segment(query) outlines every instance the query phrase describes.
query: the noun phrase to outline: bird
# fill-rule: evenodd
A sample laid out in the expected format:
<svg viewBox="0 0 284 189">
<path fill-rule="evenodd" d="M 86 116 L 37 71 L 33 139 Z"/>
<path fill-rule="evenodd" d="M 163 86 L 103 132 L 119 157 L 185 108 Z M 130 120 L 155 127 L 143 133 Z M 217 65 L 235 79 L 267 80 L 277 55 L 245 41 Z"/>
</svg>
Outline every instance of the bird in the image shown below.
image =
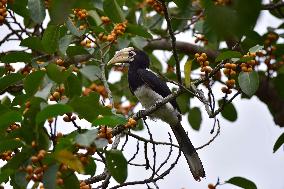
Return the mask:
<svg viewBox="0 0 284 189">
<path fill-rule="evenodd" d="M 128 73 L 128 81 L 130 90 L 133 95 L 135 95 L 144 108 L 146 109 L 157 103 L 157 102 L 162 100 L 166 97 L 171 94 L 171 91 L 167 85 L 166 82 L 159 78 L 153 71 L 149 70 L 150 62 L 149 56 L 143 51 L 132 47 L 128 47 L 122 49 L 115 54 L 113 58 L 108 61 L 107 65 L 129 64 Z M 187 134 L 181 124 L 181 113 L 178 105 L 175 99 L 174 99 L 164 105 L 151 114 L 150 117 L 156 119 L 160 119 L 165 122 L 169 124 L 175 136 L 180 148 L 184 155 L 186 159 L 193 177 L 195 180 L 200 181 L 205 175 L 205 171 L 203 167 L 202 163 L 196 151 Z"/>
</svg>

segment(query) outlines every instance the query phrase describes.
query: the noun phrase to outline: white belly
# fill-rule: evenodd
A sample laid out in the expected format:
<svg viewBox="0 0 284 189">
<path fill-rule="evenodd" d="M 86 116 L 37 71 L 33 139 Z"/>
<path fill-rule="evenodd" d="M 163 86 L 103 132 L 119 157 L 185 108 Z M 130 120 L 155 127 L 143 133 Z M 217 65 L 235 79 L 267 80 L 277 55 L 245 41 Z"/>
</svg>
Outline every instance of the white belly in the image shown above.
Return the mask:
<svg viewBox="0 0 284 189">
<path fill-rule="evenodd" d="M 157 101 L 161 101 L 163 98 L 162 96 L 157 93 L 146 86 L 142 86 L 142 87 L 137 88 L 134 93 L 144 108 L 148 108 L 155 104 Z M 151 113 L 151 117 L 158 118 L 166 122 L 171 125 L 174 124 L 174 125 L 179 122 L 178 116 L 179 118 L 179 112 L 173 108 L 173 107 L 169 102 L 161 107 L 152 114 Z"/>
</svg>

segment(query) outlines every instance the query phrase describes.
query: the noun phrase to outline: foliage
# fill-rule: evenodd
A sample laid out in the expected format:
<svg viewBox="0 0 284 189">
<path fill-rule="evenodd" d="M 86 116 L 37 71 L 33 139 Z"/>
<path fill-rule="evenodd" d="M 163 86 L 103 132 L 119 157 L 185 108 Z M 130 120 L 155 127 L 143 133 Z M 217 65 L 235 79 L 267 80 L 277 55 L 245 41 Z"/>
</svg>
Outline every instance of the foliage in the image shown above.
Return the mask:
<svg viewBox="0 0 284 189">
<path fill-rule="evenodd" d="M 132 137 L 145 145 L 144 151 L 146 163 L 142 165 L 148 170 L 150 166 L 153 171 L 152 177 L 140 181 L 145 184 L 157 181 L 167 175 L 177 162 L 179 155 L 164 173 L 161 168 L 167 164 L 172 154 L 173 143 L 170 135 L 170 143 L 163 144 L 170 146 L 169 158 L 155 171 L 155 164 L 151 167 L 147 154 L 147 145 L 154 141 L 148 129 L 151 142 L 133 132 L 145 129 L 140 116 L 132 112 L 138 102 L 129 91 L 126 74 L 127 67 L 108 68 L 106 64 L 113 56 L 117 50 L 130 46 L 146 51 L 152 62 L 151 68 L 161 74 L 168 81 L 177 84 L 172 90 L 181 91 L 175 96 L 183 115 L 187 115 L 189 123 L 194 130 L 200 130 L 202 118 L 201 109 L 205 107 L 208 117 L 214 118 L 217 123 L 219 113 L 229 121 L 237 121 L 237 111 L 232 102 L 239 94 L 246 98 L 256 96 L 268 106 L 277 125 L 284 127 L 283 85 L 284 79 L 284 44 L 279 43 L 279 39 L 284 37 L 279 31 L 284 28 L 283 22 L 278 28 L 269 28 L 263 36 L 253 30 L 261 11 L 267 8 L 274 17 L 282 18 L 284 13 L 284 5 L 277 1 L 267 5 L 261 5 L 261 1 L 231 0 L 174 1 L 142 0 L 125 1 L 111 0 L 68 0 L 11 0 L 5 1 L 1 0 L 0 24 L 9 28 L 12 33 L 3 34 L 0 45 L 4 45 L 11 40 L 17 40 L 21 46 L 10 51 L 4 51 L 0 56 L 0 92 L 1 96 L 0 113 L 0 127 L 1 131 L 0 150 L 2 160 L 6 162 L 0 169 L 0 181 L 11 184 L 15 188 L 25 188 L 33 181 L 33 187 L 42 186 L 46 188 L 90 188 L 91 184 L 101 181 L 104 188 L 108 186 L 110 177 L 114 178 L 121 186 L 133 184 L 127 180 L 129 166 L 138 153 L 139 146 L 131 159 L 127 159 L 122 152 L 127 142 L 122 147 L 118 145 L 122 136 Z M 257 188 L 253 182 L 241 177 L 234 177 L 224 182 L 245 188 Z M 174 35 L 191 31 L 196 44 L 183 43 L 175 40 Z M 164 65 L 152 50 L 171 50 L 173 54 Z M 67 126 L 73 128 L 72 132 L 63 134 L 57 131 L 59 120 L 63 119 Z M 107 83 L 115 71 L 121 73 L 121 78 L 113 83 Z M 190 108 L 190 101 L 196 97 L 204 106 Z M 276 142 L 273 151 L 277 151 L 284 142 L 282 134 Z M 184 69 L 184 75 L 181 74 L 179 62 L 183 57 L 187 59 Z M 104 163 L 105 171 L 101 174 L 96 172 L 97 163 Z M 88 121 L 92 127 L 83 127 L 78 123 L 78 119 Z M 79 181 L 78 174 L 90 175 L 90 179 Z M 220 49 L 220 42 L 226 42 L 227 46 Z M 215 99 L 216 94 L 222 93 L 222 99 Z M 168 30 L 164 28 L 163 22 L 167 22 Z M 198 78 L 191 76 L 197 72 Z M 178 76 L 182 76 L 182 82 L 178 80 Z M 214 187 L 221 187 L 218 182 Z"/>
</svg>

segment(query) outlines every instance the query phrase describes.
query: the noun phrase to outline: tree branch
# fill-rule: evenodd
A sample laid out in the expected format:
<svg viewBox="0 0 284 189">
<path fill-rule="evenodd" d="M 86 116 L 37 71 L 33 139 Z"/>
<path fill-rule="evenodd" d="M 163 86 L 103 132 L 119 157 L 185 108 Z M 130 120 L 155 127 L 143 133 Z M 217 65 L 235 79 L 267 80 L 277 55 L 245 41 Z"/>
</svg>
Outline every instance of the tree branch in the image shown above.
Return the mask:
<svg viewBox="0 0 284 189">
<path fill-rule="evenodd" d="M 284 5 L 284 1 L 279 1 L 276 3 L 271 3 L 262 5 L 262 10 L 271 10 L 283 7 Z"/>
</svg>

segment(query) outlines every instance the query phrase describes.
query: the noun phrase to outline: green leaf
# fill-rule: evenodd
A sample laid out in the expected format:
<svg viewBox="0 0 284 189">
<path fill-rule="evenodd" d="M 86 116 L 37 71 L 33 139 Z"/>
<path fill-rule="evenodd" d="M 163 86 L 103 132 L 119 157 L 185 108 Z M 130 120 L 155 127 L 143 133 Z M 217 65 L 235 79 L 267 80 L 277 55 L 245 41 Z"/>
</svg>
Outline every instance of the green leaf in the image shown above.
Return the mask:
<svg viewBox="0 0 284 189">
<path fill-rule="evenodd" d="M 92 125 L 96 126 L 101 125 L 106 125 L 112 127 L 114 127 L 118 125 L 122 125 L 126 124 L 128 120 L 123 116 L 121 115 L 116 114 L 116 116 L 114 113 L 113 115 L 105 116 L 104 116 L 100 118 L 94 119 L 96 120 L 92 122 Z"/>
<path fill-rule="evenodd" d="M 45 18 L 46 15 L 44 1 L 42 0 L 28 0 L 28 7 L 30 14 L 31 18 L 34 22 L 38 24 L 42 23 Z"/>
<path fill-rule="evenodd" d="M 69 97 L 71 98 L 75 96 L 80 96 L 82 92 L 82 84 L 78 77 L 75 74 L 71 73 L 69 77 L 67 79 L 64 84 L 65 88 L 65 94 Z"/>
<path fill-rule="evenodd" d="M 251 53 L 257 52 L 263 49 L 265 47 L 261 45 L 257 45 L 255 46 L 250 48 L 249 51 Z"/>
<path fill-rule="evenodd" d="M 241 72 L 238 77 L 238 81 L 241 89 L 244 93 L 250 97 L 256 92 L 259 86 L 259 80 L 258 73 L 254 71 L 250 72 Z"/>
<path fill-rule="evenodd" d="M 40 38 L 38 37 L 31 36 L 31 37 L 26 38 L 21 41 L 20 46 L 28 47 L 29 48 L 33 50 L 40 51 L 42 51 L 40 52 L 44 51 L 44 47 L 43 46 Z"/>
<path fill-rule="evenodd" d="M 6 129 L 10 125 L 13 123 L 22 121 L 22 115 L 19 113 L 15 111 L 6 111 L 0 115 L 0 131 L 2 131 Z"/>
<path fill-rule="evenodd" d="M 56 160 L 60 162 L 65 164 L 76 171 L 80 173 L 83 173 L 84 171 L 82 162 L 71 152 L 66 150 L 62 150 L 58 152 L 55 155 Z"/>
<path fill-rule="evenodd" d="M 217 62 L 228 59 L 235 58 L 239 58 L 243 55 L 239 52 L 237 51 L 226 51 L 221 53 L 220 53 L 215 60 L 215 62 Z"/>
<path fill-rule="evenodd" d="M 0 93 L 2 93 L 5 89 L 14 84 L 15 84 L 23 78 L 23 75 L 19 73 L 12 73 L 10 74 L 5 76 L 1 78 L 0 79 Z"/>
<path fill-rule="evenodd" d="M 88 162 L 85 166 L 85 174 L 89 175 L 94 176 L 96 172 L 96 166 L 97 168 L 95 161 L 95 159 L 91 157 L 89 157 L 88 160 Z"/>
<path fill-rule="evenodd" d="M 99 104 L 99 95 L 95 93 L 91 92 L 88 96 L 77 97 L 74 97 L 69 104 L 74 110 L 74 111 L 78 113 L 78 114 L 81 119 L 85 119 L 90 122 L 91 122 L 99 115 L 110 115 L 110 109 L 102 106 L 103 105 Z"/>
<path fill-rule="evenodd" d="M 68 55 L 66 53 L 66 52 L 72 40 L 73 36 L 71 35 L 65 35 L 64 37 L 60 38 L 59 43 L 59 52 L 64 56 Z"/>
<path fill-rule="evenodd" d="M 222 111 L 221 110 L 221 115 L 226 119 L 233 122 L 234 121 L 236 121 L 237 117 L 237 112 L 233 104 L 231 103 L 228 104 L 227 103 Z M 222 99 L 218 101 L 219 106 L 221 106 L 222 105 L 224 101 Z"/>
<path fill-rule="evenodd" d="M 44 171 L 43 177 L 43 181 L 42 181 L 44 185 L 45 188 L 48 189 L 54 189 L 56 188 L 56 184 L 57 172 L 59 168 L 60 167 L 56 164 L 52 164 L 54 165 L 49 165 L 47 169 L 47 170 Z"/>
<path fill-rule="evenodd" d="M 44 48 L 47 53 L 51 54 L 57 51 L 58 46 L 59 34 L 59 27 L 55 25 L 48 25 L 48 26 L 44 32 L 42 40 L 42 44 Z"/>
<path fill-rule="evenodd" d="M 193 107 L 195 108 L 190 109 L 188 115 L 188 120 L 190 124 L 193 129 L 198 131 L 200 129 L 202 118 L 201 112 L 199 108 L 197 107 Z"/>
<path fill-rule="evenodd" d="M 94 142 L 97 137 L 98 131 L 98 129 L 91 129 L 93 130 L 89 130 L 84 133 L 80 134 L 77 135 L 75 139 L 75 142 L 81 146 L 88 147 L 90 147 Z"/>
<path fill-rule="evenodd" d="M 38 90 L 40 86 L 45 75 L 45 72 L 43 71 L 36 71 L 34 72 L 33 72 L 26 77 L 24 81 L 24 88 L 26 93 L 31 96 L 35 94 Z"/>
<path fill-rule="evenodd" d="M 77 177 L 74 172 L 69 171 L 66 173 L 64 173 L 62 177 L 64 181 L 64 189 L 80 189 L 80 183 Z"/>
<path fill-rule="evenodd" d="M 93 65 L 88 65 L 84 67 L 79 70 L 81 73 L 91 81 L 95 81 L 96 80 L 100 77 L 101 73 L 101 69 L 97 66 Z"/>
<path fill-rule="evenodd" d="M 104 13 L 113 21 L 116 23 L 122 23 L 125 19 L 124 15 L 121 8 L 120 7 L 117 1 L 118 0 L 105 0 L 103 4 Z"/>
<path fill-rule="evenodd" d="M 106 165 L 111 175 L 117 182 L 122 183 L 127 179 L 128 172 L 127 171 L 127 161 L 123 155 L 121 151 L 117 150 L 111 150 L 106 152 Z"/>
<path fill-rule="evenodd" d="M 226 183 L 234 184 L 232 185 L 238 186 L 245 189 L 257 189 L 257 186 L 251 181 L 245 178 L 241 177 L 232 177 L 234 178 L 230 178 L 227 182 L 226 180 Z"/>
<path fill-rule="evenodd" d="M 82 55 L 89 54 L 89 53 L 86 49 L 81 46 L 70 46 L 68 47 L 66 52 L 69 57 L 70 57 L 78 55 Z"/>
<path fill-rule="evenodd" d="M 15 171 L 16 170 L 10 169 L 4 169 L 3 171 L 1 167 L 0 172 L 0 183 L 7 182 L 9 180 L 9 176 L 13 174 Z"/>
<path fill-rule="evenodd" d="M 176 100 L 180 109 L 182 114 L 184 114 L 189 111 L 190 95 L 187 93 L 183 93 L 177 97 Z"/>
<path fill-rule="evenodd" d="M 72 66 L 69 67 L 66 71 L 64 70 L 60 70 L 59 66 L 55 65 L 57 64 L 50 63 L 47 67 L 47 73 L 48 77 L 54 81 L 59 84 L 64 82 L 69 77 L 72 72 Z"/>
<path fill-rule="evenodd" d="M 0 153 L 2 153 L 6 151 L 10 150 L 14 151 L 13 150 L 21 147 L 24 146 L 23 142 L 18 140 L 12 139 L 7 139 L 0 142 Z"/>
<path fill-rule="evenodd" d="M 283 145 L 284 141 L 284 133 L 282 133 L 277 140 L 274 145 L 273 149 L 273 153 L 274 153 Z"/>
<path fill-rule="evenodd" d="M 48 83 L 43 89 L 37 91 L 34 96 L 37 97 L 41 98 L 45 100 L 50 96 L 50 92 L 53 85 L 52 83 Z"/>
<path fill-rule="evenodd" d="M 134 34 L 145 38 L 151 39 L 152 37 L 153 36 L 149 33 L 148 32 L 145 28 L 140 25 L 128 24 L 126 28 L 125 32 L 128 33 Z"/>
<path fill-rule="evenodd" d="M 191 81 L 191 77 L 190 79 L 191 75 L 191 70 L 192 64 L 192 60 L 189 60 L 185 63 L 184 68 L 185 82 L 186 87 L 190 87 Z"/>
<path fill-rule="evenodd" d="M 77 28 L 71 20 L 69 17 L 66 21 L 66 25 L 69 31 L 74 35 L 78 37 L 80 37 L 84 34 L 85 30 L 86 29 L 82 30 L 79 30 L 79 28 Z"/>
<path fill-rule="evenodd" d="M 133 37 L 132 36 L 131 41 L 135 47 L 142 50 L 148 43 L 149 42 L 145 41 L 147 40 L 139 36 L 135 36 L 137 37 Z"/>
<path fill-rule="evenodd" d="M 49 10 L 49 14 L 51 19 L 51 23 L 54 24 L 63 24 L 68 17 L 68 16 L 71 12 L 71 9 L 73 5 L 76 0 L 52 0 L 51 3 L 50 9 Z"/>
<path fill-rule="evenodd" d="M 30 62 L 32 58 L 32 54 L 26 52 L 20 51 L 16 51 L 18 52 L 12 52 L 6 55 L 1 58 L 1 62 L 6 63 L 12 63 L 23 62 L 28 63 Z"/>
<path fill-rule="evenodd" d="M 72 112 L 73 110 L 70 106 L 62 104 L 56 104 L 54 105 L 49 105 L 43 109 L 37 114 L 36 119 L 36 123 L 38 124 L 45 121 L 46 119 L 51 118 L 56 116 L 65 114 L 66 113 Z"/>
</svg>

